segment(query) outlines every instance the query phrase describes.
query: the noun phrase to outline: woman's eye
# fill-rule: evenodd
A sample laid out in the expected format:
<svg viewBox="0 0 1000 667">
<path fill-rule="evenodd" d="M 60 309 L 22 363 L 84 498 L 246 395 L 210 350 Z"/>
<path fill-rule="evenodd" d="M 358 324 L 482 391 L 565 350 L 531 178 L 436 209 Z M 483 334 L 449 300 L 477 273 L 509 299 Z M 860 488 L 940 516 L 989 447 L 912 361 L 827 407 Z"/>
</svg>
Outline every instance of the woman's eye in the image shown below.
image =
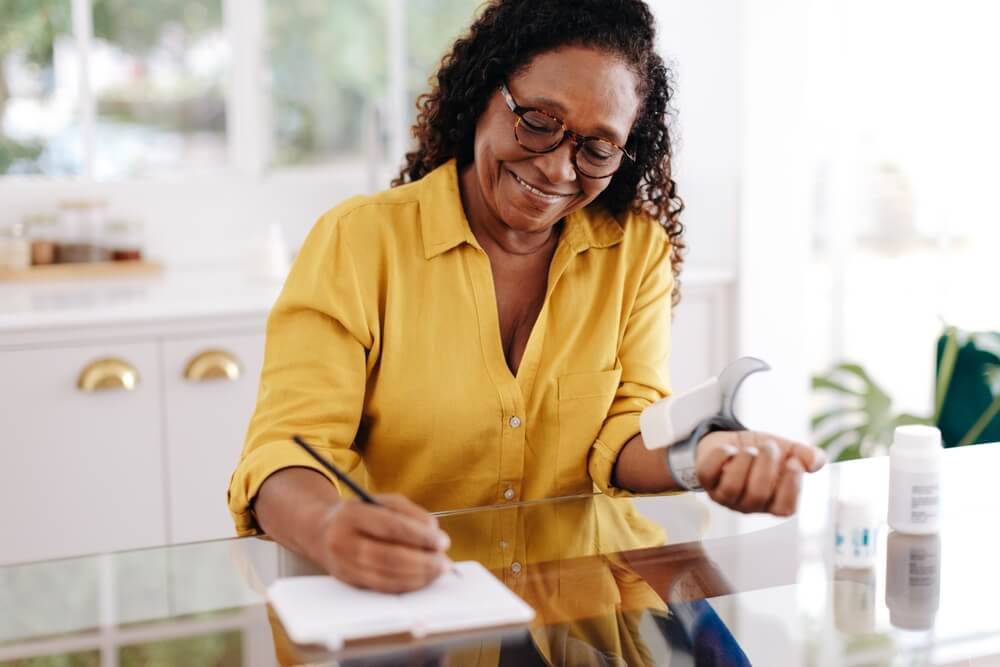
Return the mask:
<svg viewBox="0 0 1000 667">
<path fill-rule="evenodd" d="M 599 146 L 594 146 L 587 144 L 584 145 L 584 150 L 588 158 L 597 161 L 602 161 L 611 159 L 613 157 L 613 153 L 609 149 Z"/>
<path fill-rule="evenodd" d="M 539 132 L 552 132 L 558 129 L 555 123 L 550 119 L 540 115 L 531 113 L 527 113 L 522 118 L 522 122 L 528 129 Z"/>
</svg>

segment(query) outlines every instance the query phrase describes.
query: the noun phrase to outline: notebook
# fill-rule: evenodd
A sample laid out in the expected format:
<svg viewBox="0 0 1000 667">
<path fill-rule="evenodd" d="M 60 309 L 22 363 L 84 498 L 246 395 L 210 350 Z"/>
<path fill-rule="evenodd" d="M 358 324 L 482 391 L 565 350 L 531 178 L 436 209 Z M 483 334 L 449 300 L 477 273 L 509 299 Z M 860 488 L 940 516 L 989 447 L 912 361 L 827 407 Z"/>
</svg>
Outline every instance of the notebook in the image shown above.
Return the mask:
<svg viewBox="0 0 1000 667">
<path fill-rule="evenodd" d="M 534 610 L 498 580 L 477 561 L 455 562 L 455 572 L 449 571 L 423 590 L 397 595 L 359 589 L 328 576 L 304 576 L 277 579 L 268 589 L 267 595 L 289 638 L 298 644 L 322 644 L 329 650 L 338 650 L 351 640 L 396 634 L 409 634 L 416 637 L 488 627 L 528 623 L 534 618 Z"/>
</svg>

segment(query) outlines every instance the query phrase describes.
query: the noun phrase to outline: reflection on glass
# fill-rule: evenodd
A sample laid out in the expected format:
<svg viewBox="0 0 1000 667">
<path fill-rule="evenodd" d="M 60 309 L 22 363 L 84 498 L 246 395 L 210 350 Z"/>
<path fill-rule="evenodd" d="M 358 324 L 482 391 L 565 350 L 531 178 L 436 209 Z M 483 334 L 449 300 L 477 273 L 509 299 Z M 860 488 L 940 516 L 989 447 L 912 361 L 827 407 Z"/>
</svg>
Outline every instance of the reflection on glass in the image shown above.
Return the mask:
<svg viewBox="0 0 1000 667">
<path fill-rule="evenodd" d="M 100 667 L 101 663 L 100 651 L 95 650 L 18 659 L 10 661 L 0 661 L 0 667 Z"/>
<path fill-rule="evenodd" d="M 929 630 L 934 624 L 940 601 L 941 541 L 938 535 L 920 536 L 891 532 L 888 537 L 887 547 L 886 588 L 886 605 L 890 612 L 890 623 L 899 629 L 919 631 Z"/>
<path fill-rule="evenodd" d="M 360 156 L 366 116 L 387 96 L 386 44 L 384 37 L 388 21 L 386 0 L 353 0 L 349 2 L 330 2 L 326 0 L 271 0 L 267 6 L 267 40 L 271 74 L 273 131 L 273 163 L 282 165 L 315 163 Z"/>
<path fill-rule="evenodd" d="M 150 0 L 138 3 L 127 0 L 93 0 L 94 47 L 90 56 L 91 82 L 97 102 L 95 173 L 97 177 L 120 177 L 149 174 L 177 168 L 219 166 L 226 162 L 225 80 L 230 51 L 223 31 L 221 0 Z"/>
<path fill-rule="evenodd" d="M 474 559 L 486 565 L 500 581 L 532 606 L 537 614 L 530 627 L 488 631 L 414 643 L 411 638 L 385 639 L 378 652 L 358 643 L 337 654 L 337 665 L 472 664 L 481 665 L 687 665 L 694 664 L 736 666 L 750 664 L 729 629 L 703 598 L 728 593 L 728 586 L 697 542 L 665 547 L 662 530 L 640 517 L 629 502 L 600 496 L 440 515 L 439 524 L 453 539 L 449 556 L 455 561 Z M 276 616 L 269 613 L 278 664 L 329 663 L 332 656 L 321 647 L 296 645 L 289 640 Z M 315 566 L 284 553 L 280 576 L 317 574 Z M 396 660 L 383 652 L 396 648 Z"/>
<path fill-rule="evenodd" d="M 158 641 L 120 647 L 118 664 L 122 667 L 142 667 L 152 665 L 212 665 L 216 667 L 239 667 L 243 665 L 242 644 L 242 637 L 240 632 L 231 631 L 163 641 Z"/>
<path fill-rule="evenodd" d="M 469 27 L 482 3 L 478 0 L 408 0 L 406 23 L 406 52 L 407 122 L 412 123 L 416 115 L 415 101 L 419 95 L 430 90 L 429 78 L 436 74 L 441 59 L 450 48 L 455 39 Z"/>
<path fill-rule="evenodd" d="M 80 134 L 78 94 L 80 69 L 78 53 L 71 32 L 71 15 L 70 0 L 36 0 L 32 2 L 5 1 L 0 2 L 0 174 L 76 175 L 81 171 L 82 157 Z"/>
<path fill-rule="evenodd" d="M 836 628 L 841 632 L 850 635 L 867 634 L 875 631 L 876 589 L 876 576 L 873 568 L 836 568 L 834 575 L 833 590 L 834 620 Z"/>
</svg>

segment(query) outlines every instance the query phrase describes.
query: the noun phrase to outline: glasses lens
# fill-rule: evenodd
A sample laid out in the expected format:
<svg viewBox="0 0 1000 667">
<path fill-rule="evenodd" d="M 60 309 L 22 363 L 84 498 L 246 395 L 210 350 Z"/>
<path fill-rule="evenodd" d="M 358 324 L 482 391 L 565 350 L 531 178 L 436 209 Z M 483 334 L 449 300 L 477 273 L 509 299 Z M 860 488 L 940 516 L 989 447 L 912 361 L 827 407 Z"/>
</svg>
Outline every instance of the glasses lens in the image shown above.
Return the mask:
<svg viewBox="0 0 1000 667">
<path fill-rule="evenodd" d="M 542 112 L 532 110 L 524 113 L 515 127 L 516 138 L 522 146 L 529 150 L 539 152 L 546 151 L 552 148 L 560 142 L 563 136 L 562 124 L 554 118 Z"/>
<path fill-rule="evenodd" d="M 576 155 L 577 168 L 585 175 L 593 177 L 604 177 L 612 174 L 620 167 L 624 155 L 621 149 L 611 143 L 596 139 L 591 139 L 583 142 Z"/>
</svg>

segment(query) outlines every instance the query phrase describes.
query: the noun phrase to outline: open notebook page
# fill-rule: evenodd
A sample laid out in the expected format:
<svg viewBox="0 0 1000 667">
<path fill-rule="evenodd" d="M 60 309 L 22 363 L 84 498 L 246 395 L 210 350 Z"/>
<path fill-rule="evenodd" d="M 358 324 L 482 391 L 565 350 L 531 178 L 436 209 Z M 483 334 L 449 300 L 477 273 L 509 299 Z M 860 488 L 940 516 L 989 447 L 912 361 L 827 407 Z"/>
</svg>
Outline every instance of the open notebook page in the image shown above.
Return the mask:
<svg viewBox="0 0 1000 667">
<path fill-rule="evenodd" d="M 323 644 L 333 651 L 341 648 L 346 641 L 383 635 L 409 633 L 417 636 L 528 622 L 534 617 L 534 611 L 477 562 L 468 561 L 454 564 L 458 574 L 449 571 L 423 590 L 400 595 L 385 594 L 356 588 L 327 576 L 293 577 L 276 580 L 268 589 L 268 597 L 292 642 L 304 644 Z"/>
</svg>

